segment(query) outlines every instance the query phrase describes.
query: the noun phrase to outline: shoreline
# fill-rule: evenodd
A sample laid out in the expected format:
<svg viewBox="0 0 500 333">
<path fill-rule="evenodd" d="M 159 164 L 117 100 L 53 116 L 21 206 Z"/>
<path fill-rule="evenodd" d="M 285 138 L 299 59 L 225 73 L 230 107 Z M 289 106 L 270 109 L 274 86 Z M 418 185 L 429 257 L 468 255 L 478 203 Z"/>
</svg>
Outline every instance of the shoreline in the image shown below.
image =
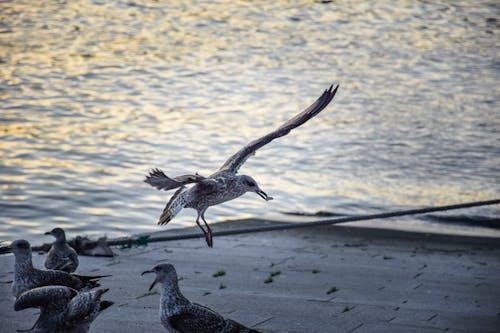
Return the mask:
<svg viewBox="0 0 500 333">
<path fill-rule="evenodd" d="M 361 225 L 362 221 L 357 224 L 352 222 L 330 225 L 332 227 L 338 228 L 336 231 L 342 234 L 355 232 L 359 235 L 373 236 L 379 238 L 405 238 L 414 239 L 425 238 L 435 241 L 444 240 L 457 242 L 474 243 L 500 243 L 500 238 L 495 235 L 487 236 L 483 236 L 460 234 L 452 234 L 419 230 L 411 230 L 395 228 L 376 227 Z M 250 218 L 233 220 L 212 223 L 211 226 L 215 238 L 218 231 L 234 230 L 252 228 L 258 228 L 262 226 L 283 225 L 292 225 L 297 222 L 280 221 L 268 219 Z M 193 232 L 199 234 L 199 238 L 204 238 L 198 227 L 193 226 L 191 227 L 184 227 L 164 230 L 151 233 L 142 233 L 125 238 L 130 238 L 148 235 L 152 238 L 157 237 L 165 237 L 179 235 L 184 235 Z M 329 226 L 316 226 L 313 225 L 302 228 L 290 230 L 295 230 L 321 228 Z M 224 234 L 217 237 L 229 237 Z M 121 236 L 112 240 L 122 239 Z M 273 231 L 261 231 L 264 233 Z"/>
<path fill-rule="evenodd" d="M 404 227 L 389 228 L 387 225 L 376 226 L 364 224 L 365 221 L 358 222 L 348 222 L 331 225 L 339 228 L 340 233 L 342 229 L 346 230 L 353 229 L 358 230 L 359 235 L 367 233 L 376 237 L 385 237 L 396 238 L 400 237 L 417 238 L 425 237 L 435 241 L 442 240 L 454 240 L 458 242 L 465 242 L 488 243 L 497 241 L 500 242 L 500 237 L 494 233 L 490 235 L 481 235 L 461 233 L 449 233 L 426 229 L 408 229 Z M 179 236 L 183 238 L 187 236 L 189 239 L 204 238 L 200 231 L 196 226 L 185 226 L 169 228 L 168 226 L 162 230 L 151 232 L 144 232 L 121 237 L 107 238 L 107 242 L 112 246 L 119 246 L 121 242 L 133 241 L 142 237 L 148 237 L 146 243 L 159 241 L 163 243 L 176 240 L 162 240 L 160 239 Z M 210 224 L 214 233 L 214 237 L 228 237 L 225 234 L 217 235 L 218 232 L 226 233 L 229 230 L 233 231 L 264 227 L 276 225 L 293 225 L 300 221 L 293 222 L 286 220 L 282 220 L 263 218 L 244 218 L 217 222 Z M 32 244 L 33 251 L 47 251 L 52 243 L 44 243 L 42 244 Z M 314 228 L 322 226 L 310 225 L 302 228 Z M 304 223 L 313 223 L 323 220 L 310 220 Z M 273 232 L 264 230 L 257 230 L 256 233 L 267 232 Z M 71 238 L 72 241 L 77 236 L 88 237 L 79 235 Z"/>
</svg>

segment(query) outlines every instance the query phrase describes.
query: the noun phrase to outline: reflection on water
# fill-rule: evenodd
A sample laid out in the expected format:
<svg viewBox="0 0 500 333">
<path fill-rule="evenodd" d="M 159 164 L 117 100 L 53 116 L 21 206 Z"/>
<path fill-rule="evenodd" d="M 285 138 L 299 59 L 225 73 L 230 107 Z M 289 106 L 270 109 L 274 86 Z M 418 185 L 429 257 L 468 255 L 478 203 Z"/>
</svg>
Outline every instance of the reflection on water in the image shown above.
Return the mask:
<svg viewBox="0 0 500 333">
<path fill-rule="evenodd" d="M 456 203 L 499 197 L 499 131 L 498 42 L 500 9 L 496 1 L 417 2 L 413 1 L 365 3 L 338 1 L 324 4 L 312 1 L 76 1 L 7 1 L 0 4 L 0 95 L 2 99 L 0 121 L 0 239 L 23 237 L 38 240 L 40 234 L 58 224 L 73 233 L 120 235 L 160 229 L 154 225 L 170 193 L 158 192 L 141 181 L 150 167 L 162 167 L 170 176 L 192 171 L 209 175 L 246 142 L 274 128 L 314 100 L 331 82 L 340 81 L 341 89 L 333 104 L 311 122 L 258 152 L 240 171 L 256 178 L 264 190 L 277 199 L 267 203 L 254 194 L 208 210 L 209 221 L 239 217 L 276 215 L 283 211 L 315 212 L 320 210 L 349 214 L 366 213 L 392 208 Z M 401 219 L 402 226 L 500 235 L 499 231 L 437 225 L 428 219 Z M 467 211 L 474 216 L 498 217 L 498 208 L 488 207 Z M 179 226 L 193 223 L 194 211 L 186 210 L 171 224 Z"/>
</svg>

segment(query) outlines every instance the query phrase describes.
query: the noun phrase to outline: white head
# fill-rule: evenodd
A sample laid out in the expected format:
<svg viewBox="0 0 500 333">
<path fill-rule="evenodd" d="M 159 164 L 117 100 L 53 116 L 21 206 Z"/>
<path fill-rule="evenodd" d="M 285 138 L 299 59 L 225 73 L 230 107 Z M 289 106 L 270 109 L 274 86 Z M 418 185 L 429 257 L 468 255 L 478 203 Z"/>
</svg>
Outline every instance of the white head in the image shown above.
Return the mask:
<svg viewBox="0 0 500 333">
<path fill-rule="evenodd" d="M 151 269 L 153 270 L 145 271 L 140 275 L 143 275 L 149 273 L 156 273 L 156 277 L 149 289 L 150 292 L 156 283 L 164 283 L 177 285 L 178 280 L 176 271 L 173 265 L 169 264 L 160 264 Z"/>
<path fill-rule="evenodd" d="M 240 184 L 245 192 L 255 192 L 265 200 L 268 201 L 273 199 L 272 197 L 268 196 L 265 192 L 260 189 L 257 183 L 252 177 L 245 175 L 239 175 L 238 178 Z"/>
</svg>

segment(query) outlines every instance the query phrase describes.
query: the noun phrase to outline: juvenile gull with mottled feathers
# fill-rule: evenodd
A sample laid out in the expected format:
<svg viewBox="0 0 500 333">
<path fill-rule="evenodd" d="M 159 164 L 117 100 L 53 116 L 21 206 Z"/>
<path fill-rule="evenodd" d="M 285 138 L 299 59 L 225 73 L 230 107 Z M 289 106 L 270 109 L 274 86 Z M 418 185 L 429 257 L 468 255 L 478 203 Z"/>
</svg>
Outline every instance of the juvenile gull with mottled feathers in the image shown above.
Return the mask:
<svg viewBox="0 0 500 333">
<path fill-rule="evenodd" d="M 79 263 L 78 255 L 74 249 L 67 244 L 66 237 L 64 230 L 60 228 L 55 228 L 50 231 L 45 233 L 47 235 L 52 235 L 56 239 L 53 244 L 47 255 L 45 263 L 45 268 L 53 270 L 61 270 L 70 273 L 74 272 L 77 268 Z"/>
<path fill-rule="evenodd" d="M 46 286 L 36 288 L 23 292 L 16 300 L 14 307 L 15 311 L 19 311 L 29 308 L 39 308 L 41 311 L 39 317 L 31 329 L 26 331 L 37 333 L 84 333 L 88 332 L 90 325 L 101 312 L 113 304 L 113 302 L 105 300 L 101 300 L 102 295 L 108 291 L 108 289 L 100 289 L 79 293 L 75 289 L 63 286 Z"/>
<path fill-rule="evenodd" d="M 208 177 L 204 177 L 198 174 L 189 174 L 171 178 L 167 176 L 159 169 L 154 169 L 146 177 L 145 182 L 160 190 L 168 190 L 179 188 L 171 198 L 164 209 L 157 224 L 163 225 L 171 221 L 182 208 L 187 207 L 197 210 L 196 222 L 203 232 L 209 247 L 213 247 L 212 232 L 205 219 L 204 214 L 208 207 L 222 203 L 236 198 L 247 192 L 254 192 L 266 200 L 273 200 L 265 192 L 261 190 L 257 183 L 252 177 L 245 175 L 237 175 L 238 170 L 250 156 L 254 154 L 257 150 L 273 140 L 286 135 L 293 129 L 303 124 L 321 112 L 333 99 L 338 89 L 338 84 L 334 90 L 332 84 L 314 103 L 273 131 L 264 136 L 249 143 L 226 161 L 218 171 Z M 184 185 L 192 183 L 196 184 L 187 190 Z M 200 218 L 204 223 L 206 230 L 200 223 Z"/>
<path fill-rule="evenodd" d="M 43 270 L 35 268 L 32 263 L 32 250 L 29 242 L 23 239 L 12 242 L 9 246 L 15 257 L 14 278 L 12 285 L 12 290 L 13 294 L 16 298 L 23 292 L 37 287 L 55 285 L 66 286 L 78 290 L 85 290 L 97 287 L 99 286 L 98 279 L 111 275 L 91 276 L 87 276 L 67 273 L 63 271 L 55 270 Z"/>
<path fill-rule="evenodd" d="M 162 324 L 169 333 L 259 333 L 259 331 L 248 328 L 230 319 L 226 319 L 214 311 L 204 306 L 191 302 L 183 296 L 178 285 L 178 279 L 176 271 L 173 265 L 169 264 L 161 264 L 154 267 L 152 270 L 143 272 L 142 275 L 149 273 L 155 273 L 157 276 L 149 288 L 150 292 L 156 283 L 161 283 L 161 291 L 159 313 L 160 319 Z"/>
</svg>

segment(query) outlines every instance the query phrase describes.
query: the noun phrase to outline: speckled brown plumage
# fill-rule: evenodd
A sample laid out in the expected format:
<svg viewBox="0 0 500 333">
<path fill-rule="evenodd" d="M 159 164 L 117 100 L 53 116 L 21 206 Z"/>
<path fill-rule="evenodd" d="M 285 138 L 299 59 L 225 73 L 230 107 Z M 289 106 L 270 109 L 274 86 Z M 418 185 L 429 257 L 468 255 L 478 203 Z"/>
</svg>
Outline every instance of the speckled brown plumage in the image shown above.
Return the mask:
<svg viewBox="0 0 500 333">
<path fill-rule="evenodd" d="M 15 240 L 10 246 L 15 258 L 14 277 L 12 285 L 12 291 L 15 298 L 23 292 L 37 287 L 55 285 L 66 286 L 78 290 L 89 289 L 94 288 L 99 286 L 98 280 L 109 275 L 92 276 L 87 276 L 67 273 L 63 271 L 53 270 L 42 270 L 33 267 L 32 260 L 32 254 L 31 247 L 28 241 L 24 240 Z"/>
<path fill-rule="evenodd" d="M 19 311 L 29 308 L 40 308 L 40 314 L 36 322 L 30 331 L 38 333 L 84 333 L 88 332 L 90 326 L 100 312 L 113 304 L 111 301 L 101 300 L 102 295 L 109 289 L 100 289 L 78 293 L 78 290 L 63 286 L 45 286 L 32 289 L 21 293 L 16 300 L 14 307 L 15 311 Z"/>
<path fill-rule="evenodd" d="M 142 274 L 155 273 L 156 277 L 149 289 L 151 290 L 157 282 L 161 285 L 161 292 L 159 312 L 161 322 L 169 333 L 260 333 L 256 330 L 248 328 L 241 324 L 229 319 L 226 319 L 214 311 L 204 306 L 191 302 L 183 296 L 179 288 L 177 275 L 174 266 L 170 264 L 161 264 L 154 267 L 151 271 L 147 271 Z"/>
</svg>

